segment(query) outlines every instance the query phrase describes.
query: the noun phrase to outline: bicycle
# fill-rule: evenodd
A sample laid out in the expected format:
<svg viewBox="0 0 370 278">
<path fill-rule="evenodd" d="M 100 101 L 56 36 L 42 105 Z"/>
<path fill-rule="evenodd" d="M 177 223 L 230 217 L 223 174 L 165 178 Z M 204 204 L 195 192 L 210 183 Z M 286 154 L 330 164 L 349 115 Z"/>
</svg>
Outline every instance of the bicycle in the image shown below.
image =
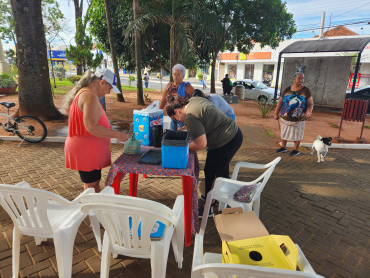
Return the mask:
<svg viewBox="0 0 370 278">
<path fill-rule="evenodd" d="M 15 106 L 17 104 L 10 102 L 0 102 L 1 105 L 7 108 L 7 114 L 0 113 L 0 116 L 8 118 L 4 124 L 0 122 L 0 126 L 2 126 L 6 132 L 10 132 L 19 136 L 22 140 L 22 142 L 25 141 L 32 143 L 38 143 L 42 141 L 46 138 L 47 134 L 47 129 L 45 125 L 42 121 L 37 118 L 33 116 L 24 115 L 16 118 L 11 117 L 9 111 L 10 108 Z"/>
</svg>

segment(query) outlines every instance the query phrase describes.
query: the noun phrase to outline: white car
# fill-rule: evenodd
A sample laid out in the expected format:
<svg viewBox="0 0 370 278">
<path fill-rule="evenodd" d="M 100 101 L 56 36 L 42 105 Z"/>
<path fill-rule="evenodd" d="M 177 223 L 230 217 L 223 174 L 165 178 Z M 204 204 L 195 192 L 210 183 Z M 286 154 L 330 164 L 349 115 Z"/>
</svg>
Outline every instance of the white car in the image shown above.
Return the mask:
<svg viewBox="0 0 370 278">
<path fill-rule="evenodd" d="M 243 85 L 245 89 L 245 97 L 246 99 L 259 100 L 267 99 L 271 100 L 274 99 L 274 94 L 275 90 L 274 88 L 270 88 L 268 87 L 260 81 L 253 80 L 249 79 L 242 79 L 234 82 L 233 85 L 232 93 L 236 94 L 235 93 L 235 87 L 238 85 Z M 277 100 L 280 96 L 280 90 L 278 90 L 277 93 Z"/>
</svg>

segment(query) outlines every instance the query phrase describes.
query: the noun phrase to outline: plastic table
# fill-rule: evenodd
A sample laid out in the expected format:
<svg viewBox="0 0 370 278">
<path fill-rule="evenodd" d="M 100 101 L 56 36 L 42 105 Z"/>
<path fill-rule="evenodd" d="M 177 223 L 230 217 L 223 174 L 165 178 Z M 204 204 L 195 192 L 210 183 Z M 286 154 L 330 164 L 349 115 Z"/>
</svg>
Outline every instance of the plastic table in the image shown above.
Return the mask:
<svg viewBox="0 0 370 278">
<path fill-rule="evenodd" d="M 199 228 L 198 215 L 198 189 L 199 167 L 198 158 L 196 152 L 190 151 L 187 167 L 184 169 L 178 169 L 164 168 L 160 165 L 140 164 L 137 161 L 141 155 L 134 155 L 122 154 L 111 166 L 104 186 L 111 186 L 114 188 L 115 194 L 119 194 L 120 187 L 120 183 L 125 174 L 129 173 L 129 196 L 137 196 L 137 190 L 138 174 L 149 175 L 178 176 L 182 176 L 182 181 L 184 200 L 184 218 L 185 240 L 185 246 L 189 247 L 191 243 L 191 232 L 198 232 Z M 143 153 L 150 149 L 157 149 L 153 147 L 141 146 L 142 153 Z"/>
</svg>

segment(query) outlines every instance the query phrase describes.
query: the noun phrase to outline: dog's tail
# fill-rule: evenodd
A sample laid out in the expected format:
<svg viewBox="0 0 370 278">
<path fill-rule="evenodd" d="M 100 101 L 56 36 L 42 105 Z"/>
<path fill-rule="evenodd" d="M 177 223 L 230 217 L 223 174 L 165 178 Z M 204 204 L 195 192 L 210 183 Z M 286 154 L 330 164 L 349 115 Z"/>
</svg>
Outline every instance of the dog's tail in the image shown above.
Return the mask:
<svg viewBox="0 0 370 278">
<path fill-rule="evenodd" d="M 316 139 L 316 140 L 320 140 L 321 142 L 322 138 L 319 134 Z"/>
</svg>

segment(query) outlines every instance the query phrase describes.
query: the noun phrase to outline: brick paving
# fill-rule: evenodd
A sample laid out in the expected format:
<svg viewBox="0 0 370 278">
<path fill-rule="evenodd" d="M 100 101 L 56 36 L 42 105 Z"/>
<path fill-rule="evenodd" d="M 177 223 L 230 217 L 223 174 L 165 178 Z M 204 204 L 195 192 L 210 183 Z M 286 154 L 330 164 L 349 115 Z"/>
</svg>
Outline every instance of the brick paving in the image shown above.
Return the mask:
<svg viewBox="0 0 370 278">
<path fill-rule="evenodd" d="M 369 190 L 370 150 L 356 150 L 330 149 L 326 162 L 318 164 L 315 156 L 309 156 L 309 149 L 303 149 L 300 156 L 290 158 L 288 154 L 281 154 L 282 160 L 277 166 L 262 194 L 260 218 L 271 234 L 287 234 L 300 246 L 316 272 L 327 277 L 369 277 L 370 269 L 369 251 L 370 225 Z M 36 187 L 57 193 L 70 200 L 82 192 L 82 186 L 77 172 L 64 168 L 63 143 L 42 143 L 34 145 L 25 143 L 18 147 L 18 143 L 0 141 L 0 183 L 14 184 L 23 180 Z M 51 239 L 37 247 L 32 237 L 22 237 L 21 244 L 20 277 L 58 277 L 53 243 Z M 81 225 L 75 241 L 73 264 L 73 277 L 100 277 L 100 256 L 87 218 Z M 147 179 L 139 178 L 138 196 L 154 200 L 169 206 L 173 205 L 176 196 L 181 193 L 181 178 L 149 177 Z M 111 260 L 110 277 L 150 277 L 150 260 L 120 256 Z M 12 221 L 0 206 L 0 277 L 11 277 L 11 265 Z M 266 164 L 277 156 L 274 149 L 245 147 L 235 156 L 234 161 L 246 161 Z M 171 249 L 167 267 L 167 277 L 190 277 L 193 247 L 184 249 L 184 258 L 183 269 L 178 269 Z M 207 225 L 204 250 L 214 252 L 221 252 L 221 243 L 212 220 Z M 250 180 L 258 175 L 258 172 L 242 170 L 240 180 Z M 112 145 L 112 160 L 119 156 L 123 149 L 123 145 Z M 121 194 L 128 194 L 128 179 L 126 176 L 121 185 Z M 204 152 L 199 152 L 201 170 L 205 157 Z M 103 179 L 107 176 L 108 168 L 103 173 Z M 199 191 L 203 190 L 202 182 Z"/>
</svg>

